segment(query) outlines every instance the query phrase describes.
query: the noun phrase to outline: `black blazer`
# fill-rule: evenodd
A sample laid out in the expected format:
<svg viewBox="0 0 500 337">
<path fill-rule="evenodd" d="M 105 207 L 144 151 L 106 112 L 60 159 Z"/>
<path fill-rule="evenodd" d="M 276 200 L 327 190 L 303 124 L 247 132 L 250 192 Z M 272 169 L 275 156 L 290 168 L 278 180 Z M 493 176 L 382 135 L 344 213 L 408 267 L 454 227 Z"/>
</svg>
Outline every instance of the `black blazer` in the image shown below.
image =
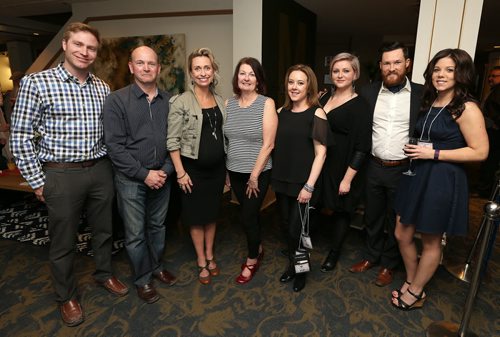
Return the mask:
<svg viewBox="0 0 500 337">
<path fill-rule="evenodd" d="M 410 81 L 411 90 L 410 111 L 409 136 L 413 136 L 414 129 L 416 124 L 421 106 L 421 101 L 423 93 L 423 85 L 415 83 Z M 382 85 L 382 82 L 378 81 L 362 87 L 359 94 L 366 99 L 367 102 L 369 103 L 371 115 L 373 121 L 374 110 L 378 98 L 378 94 Z"/>
</svg>

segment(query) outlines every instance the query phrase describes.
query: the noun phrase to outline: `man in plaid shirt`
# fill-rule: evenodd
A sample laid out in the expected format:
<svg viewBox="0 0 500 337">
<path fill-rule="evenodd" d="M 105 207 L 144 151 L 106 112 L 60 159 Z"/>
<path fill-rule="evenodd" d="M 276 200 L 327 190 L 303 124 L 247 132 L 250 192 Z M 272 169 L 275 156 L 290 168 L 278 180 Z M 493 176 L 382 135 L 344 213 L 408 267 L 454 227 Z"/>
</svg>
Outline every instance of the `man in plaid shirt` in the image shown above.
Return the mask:
<svg viewBox="0 0 500 337">
<path fill-rule="evenodd" d="M 108 85 L 88 71 L 96 58 L 101 38 L 97 30 L 83 23 L 72 23 L 67 26 L 62 42 L 65 60 L 55 68 L 28 75 L 23 78 L 12 117 L 11 134 L 11 148 L 21 173 L 33 189 L 37 198 L 46 204 L 48 210 L 50 247 L 49 256 L 56 296 L 63 322 L 69 326 L 76 326 L 85 319 L 77 297 L 76 283 L 73 267 L 77 232 L 81 213 L 85 208 L 88 221 L 92 228 L 92 244 L 96 266 L 94 277 L 97 283 L 115 295 L 122 296 L 128 293 L 128 287 L 113 276 L 111 268 L 113 179 L 111 163 L 107 157 L 103 139 L 102 108 L 109 91 Z"/>
</svg>

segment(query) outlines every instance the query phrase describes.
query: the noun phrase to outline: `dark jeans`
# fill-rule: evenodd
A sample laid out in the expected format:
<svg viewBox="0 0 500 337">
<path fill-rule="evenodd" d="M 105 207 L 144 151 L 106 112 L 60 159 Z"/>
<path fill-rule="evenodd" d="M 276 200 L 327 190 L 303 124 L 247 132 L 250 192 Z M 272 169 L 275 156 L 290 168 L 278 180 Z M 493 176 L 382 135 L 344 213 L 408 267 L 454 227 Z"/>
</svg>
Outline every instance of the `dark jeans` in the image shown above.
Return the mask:
<svg viewBox="0 0 500 337">
<path fill-rule="evenodd" d="M 73 268 L 76 243 L 76 237 L 82 211 L 85 210 L 88 222 L 92 229 L 92 246 L 96 268 L 93 275 L 96 280 L 103 281 L 112 276 L 111 263 L 112 235 L 112 204 L 114 196 L 112 167 L 109 159 L 102 159 L 92 167 L 80 168 L 44 168 L 46 179 L 43 193 L 48 211 L 50 248 L 49 256 L 57 302 L 64 302 L 76 297 L 76 282 Z"/>
<path fill-rule="evenodd" d="M 276 193 L 277 202 L 279 207 L 281 218 L 284 226 L 287 230 L 287 238 L 290 264 L 292 264 L 292 259 L 296 250 L 298 249 L 302 226 L 300 215 L 301 213 L 303 215 L 306 210 L 306 204 L 300 204 L 300 213 L 298 204 L 297 197 L 293 197 L 280 193 Z"/>
<path fill-rule="evenodd" d="M 135 179 L 131 179 L 119 172 L 115 172 L 115 182 L 117 197 L 118 208 L 124 224 L 125 232 L 125 246 L 130 259 L 134 275 L 134 285 L 142 287 L 151 282 L 153 273 L 157 274 L 163 270 L 161 259 L 164 251 L 166 227 L 164 222 L 167 214 L 171 187 L 170 181 L 167 181 L 163 187 L 159 189 L 151 189 L 143 182 Z"/>
<path fill-rule="evenodd" d="M 396 239 L 394 235 L 395 227 L 395 217 L 394 204 L 395 194 L 402 174 L 408 167 L 404 165 L 393 167 L 384 167 L 372 159 L 370 159 L 367 166 L 366 180 L 365 214 L 364 219 L 366 227 L 366 246 L 365 259 L 374 263 L 379 261 L 381 266 L 392 269 L 396 267 L 400 261 L 400 255 Z"/>
<path fill-rule="evenodd" d="M 255 259 L 259 253 L 259 246 L 261 243 L 260 209 L 267 192 L 270 180 L 271 170 L 267 170 L 262 172 L 259 176 L 258 181 L 258 185 L 260 192 L 257 198 L 254 196 L 248 198 L 246 194 L 247 184 L 250 174 L 228 171 L 231 183 L 231 187 L 240 205 L 241 209 L 240 213 L 244 231 L 247 237 L 248 253 L 248 258 Z"/>
</svg>

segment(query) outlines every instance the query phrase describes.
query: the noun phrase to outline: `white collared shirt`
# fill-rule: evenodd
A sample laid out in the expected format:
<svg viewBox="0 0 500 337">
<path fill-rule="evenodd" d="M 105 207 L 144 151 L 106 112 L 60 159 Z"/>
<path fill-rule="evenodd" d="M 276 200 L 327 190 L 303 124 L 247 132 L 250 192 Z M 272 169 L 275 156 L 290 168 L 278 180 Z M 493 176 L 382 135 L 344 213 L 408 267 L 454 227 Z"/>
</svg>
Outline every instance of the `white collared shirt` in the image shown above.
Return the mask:
<svg viewBox="0 0 500 337">
<path fill-rule="evenodd" d="M 409 128 L 410 112 L 411 90 L 410 81 L 406 78 L 406 84 L 399 92 L 393 93 L 382 84 L 378 96 L 374 111 L 372 130 L 372 155 L 384 160 L 401 160 L 407 158 L 403 152 L 404 145 L 408 143 Z"/>
</svg>

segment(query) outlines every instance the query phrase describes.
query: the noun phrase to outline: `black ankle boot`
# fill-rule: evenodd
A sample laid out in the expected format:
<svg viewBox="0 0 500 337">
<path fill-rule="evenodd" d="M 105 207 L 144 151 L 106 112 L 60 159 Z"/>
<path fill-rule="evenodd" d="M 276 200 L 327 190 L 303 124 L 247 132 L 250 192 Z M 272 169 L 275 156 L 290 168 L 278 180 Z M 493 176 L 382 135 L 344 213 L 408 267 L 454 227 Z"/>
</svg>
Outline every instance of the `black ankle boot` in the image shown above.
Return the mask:
<svg viewBox="0 0 500 337">
<path fill-rule="evenodd" d="M 282 274 L 280 278 L 280 282 L 285 283 L 290 281 L 294 279 L 296 274 L 293 266 L 289 266 L 286 271 Z"/>
<path fill-rule="evenodd" d="M 295 276 L 295 279 L 293 285 L 293 291 L 295 292 L 299 292 L 305 287 L 306 281 L 306 273 L 300 273 Z"/>
<path fill-rule="evenodd" d="M 339 253 L 331 249 L 327 257 L 321 266 L 320 271 L 323 272 L 327 272 L 332 270 L 335 268 L 339 258 Z"/>
</svg>

